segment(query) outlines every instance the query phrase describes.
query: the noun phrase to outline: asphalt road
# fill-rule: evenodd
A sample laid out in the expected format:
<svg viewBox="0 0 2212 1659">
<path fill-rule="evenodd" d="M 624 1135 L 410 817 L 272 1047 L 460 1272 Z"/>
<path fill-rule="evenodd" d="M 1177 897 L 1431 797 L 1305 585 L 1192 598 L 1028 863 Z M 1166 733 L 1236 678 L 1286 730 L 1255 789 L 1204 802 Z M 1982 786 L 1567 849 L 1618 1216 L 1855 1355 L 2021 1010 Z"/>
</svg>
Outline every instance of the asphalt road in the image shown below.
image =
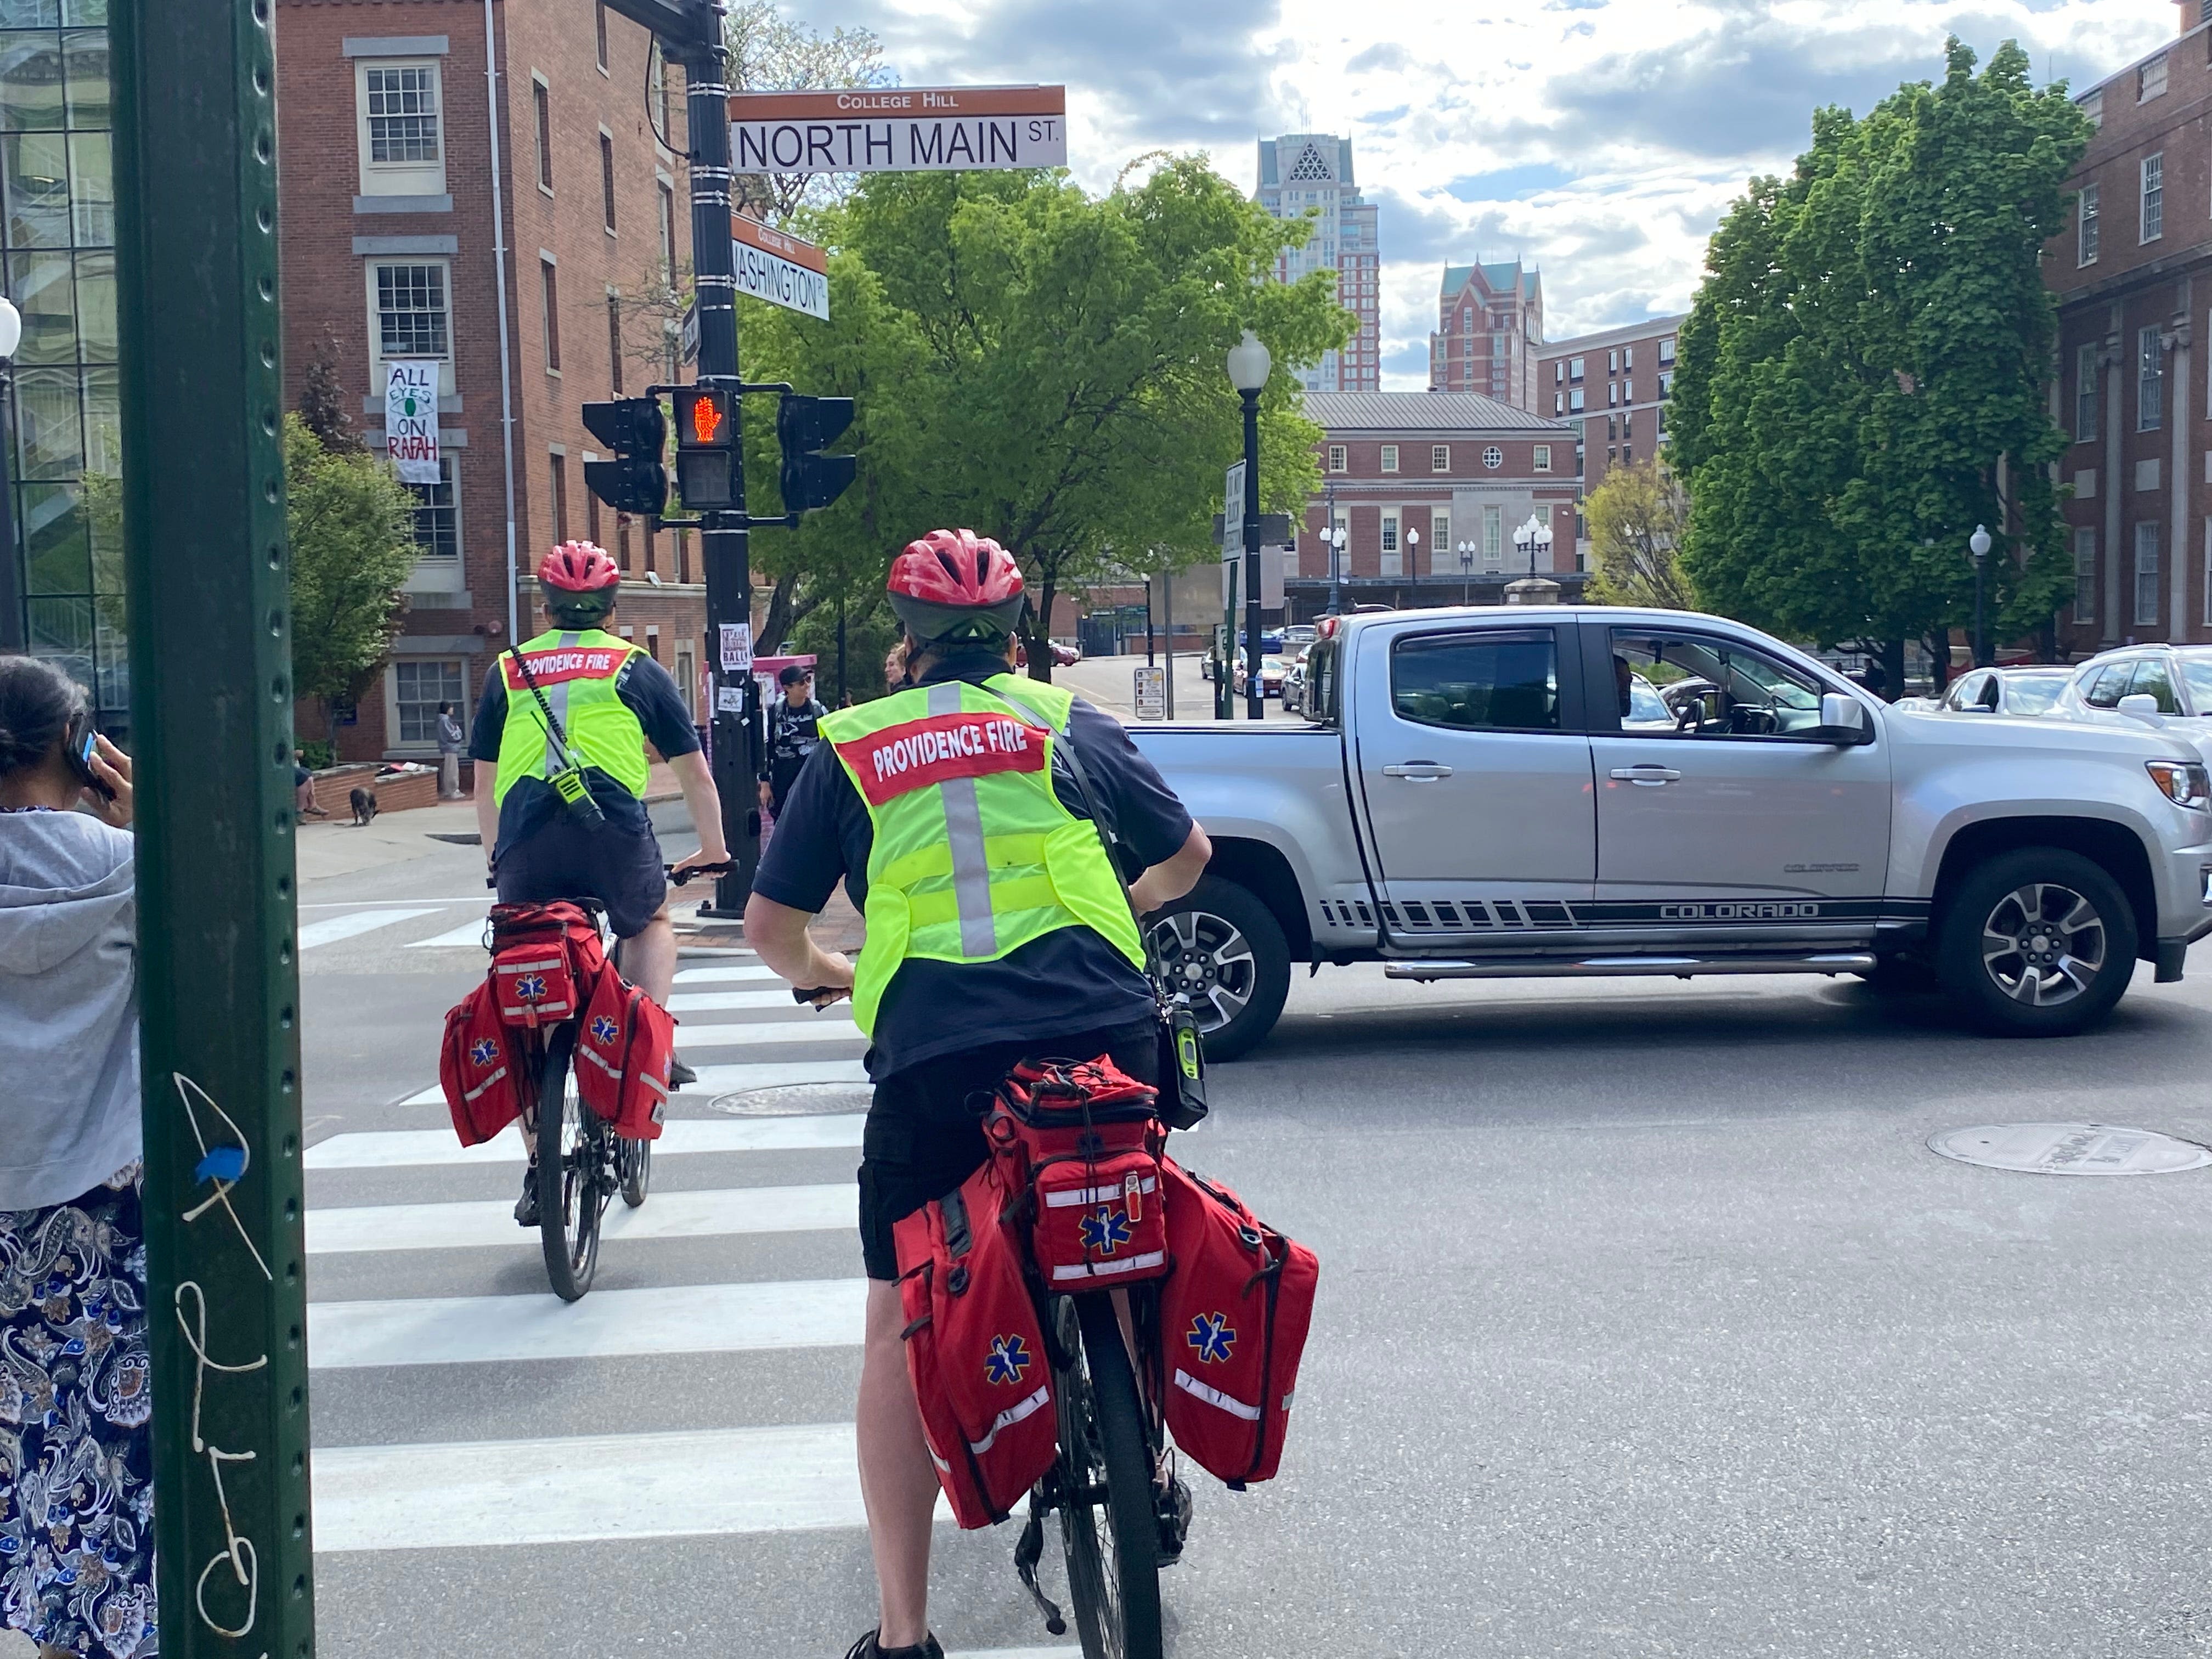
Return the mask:
<svg viewBox="0 0 2212 1659">
<path fill-rule="evenodd" d="M 1202 1476 L 1189 1553 L 1167 1578 L 1171 1654 L 1184 1656 L 2090 1656 L 2144 1659 L 2212 1653 L 2212 1341 L 2204 1305 L 2212 1172 L 2100 1181 L 2002 1174 L 1937 1158 L 1927 1137 L 1972 1122 L 2078 1117 L 2212 1139 L 2212 957 L 2182 985 L 2136 984 L 2105 1030 L 2063 1042 L 2001 1043 L 1954 1030 L 1936 1001 L 1885 1002 L 1853 981 L 1771 980 L 1389 985 L 1372 969 L 1298 979 L 1277 1036 L 1213 1079 L 1216 1120 L 1182 1151 L 1321 1255 L 1322 1294 L 1283 1477 L 1239 1497 Z M 547 1294 L 534 1240 L 504 1219 L 521 1164 L 461 1158 L 434 1091 L 441 1012 L 481 971 L 477 853 L 418 837 L 403 814 L 362 832 L 324 829 L 303 864 L 303 921 L 333 924 L 303 949 L 319 1646 L 325 1659 L 448 1651 L 576 1659 L 640 1651 L 834 1659 L 872 1622 L 872 1583 L 849 1447 L 860 1263 L 849 1223 L 859 1108 L 857 1032 L 782 1003 L 744 956 L 686 957 L 680 994 L 736 1000 L 684 1012 L 714 1089 L 682 1094 L 641 1220 L 661 1235 L 609 1237 L 596 1291 L 573 1310 Z M 940 1527 L 934 1628 L 959 1659 L 1074 1654 L 1043 1632 L 1009 1566 L 1012 1528 L 967 1535 Z"/>
</svg>

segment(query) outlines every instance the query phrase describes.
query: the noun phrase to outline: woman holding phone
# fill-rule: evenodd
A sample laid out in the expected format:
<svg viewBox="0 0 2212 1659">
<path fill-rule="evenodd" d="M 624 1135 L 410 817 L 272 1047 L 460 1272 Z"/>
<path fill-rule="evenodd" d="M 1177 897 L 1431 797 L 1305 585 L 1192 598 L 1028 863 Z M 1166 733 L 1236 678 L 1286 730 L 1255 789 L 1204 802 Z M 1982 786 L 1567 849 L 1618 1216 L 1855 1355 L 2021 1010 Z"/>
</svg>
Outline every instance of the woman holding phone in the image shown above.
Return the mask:
<svg viewBox="0 0 2212 1659">
<path fill-rule="evenodd" d="M 58 668 L 39 659 L 0 656 L 0 1073 L 9 1084 L 0 1094 L 0 1652 L 27 1637 L 43 1656 L 156 1652 L 145 1265 L 140 1202 L 141 1143 L 131 760 L 93 726 L 82 690 Z"/>
</svg>

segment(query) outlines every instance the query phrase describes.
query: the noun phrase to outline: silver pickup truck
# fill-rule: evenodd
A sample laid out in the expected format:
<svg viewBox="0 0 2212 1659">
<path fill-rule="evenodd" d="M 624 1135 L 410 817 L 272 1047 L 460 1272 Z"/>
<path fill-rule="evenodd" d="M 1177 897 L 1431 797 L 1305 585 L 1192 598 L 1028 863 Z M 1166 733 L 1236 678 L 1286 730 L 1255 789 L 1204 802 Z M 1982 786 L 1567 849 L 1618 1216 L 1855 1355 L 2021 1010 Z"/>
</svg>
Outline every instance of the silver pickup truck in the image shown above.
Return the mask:
<svg viewBox="0 0 2212 1659">
<path fill-rule="evenodd" d="M 1152 919 L 1170 975 L 1190 994 L 1218 1057 L 1248 1051 L 1279 1017 L 1292 965 L 1383 961 L 1394 979 L 1847 972 L 1899 990 L 1939 982 L 1975 1021 L 2000 1034 L 2067 1035 L 2106 1014 L 2142 958 L 2162 982 L 2180 978 L 2186 945 L 2212 928 L 2212 810 L 2203 756 L 2172 735 L 2039 719 L 1960 720 L 1893 710 L 1799 651 L 1741 624 L 1694 613 L 1577 606 L 1402 611 L 1345 617 L 1307 659 L 1309 724 L 1140 726 L 1133 735 L 1213 838 L 1213 863 L 1192 895 Z"/>
</svg>

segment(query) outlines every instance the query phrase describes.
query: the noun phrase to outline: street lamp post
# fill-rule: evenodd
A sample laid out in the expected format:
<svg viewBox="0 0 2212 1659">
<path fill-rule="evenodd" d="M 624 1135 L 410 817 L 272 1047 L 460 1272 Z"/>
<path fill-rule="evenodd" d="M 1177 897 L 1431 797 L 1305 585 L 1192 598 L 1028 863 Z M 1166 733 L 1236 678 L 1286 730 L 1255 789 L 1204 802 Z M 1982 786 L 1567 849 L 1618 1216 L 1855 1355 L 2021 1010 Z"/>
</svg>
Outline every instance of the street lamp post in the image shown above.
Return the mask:
<svg viewBox="0 0 2212 1659">
<path fill-rule="evenodd" d="M 1331 592 L 1329 614 L 1342 615 L 1341 599 L 1341 559 L 1348 541 L 1348 532 L 1344 526 L 1333 525 L 1328 535 L 1331 555 Z"/>
<path fill-rule="evenodd" d="M 1227 353 L 1226 369 L 1231 383 L 1240 394 L 1243 407 L 1244 468 L 1243 538 L 1245 549 L 1247 717 L 1256 721 L 1265 717 L 1264 692 L 1261 674 L 1261 616 L 1258 430 L 1259 398 L 1272 370 L 1272 358 L 1267 348 L 1251 330 L 1245 329 L 1238 343 Z"/>
<path fill-rule="evenodd" d="M 1462 576 L 1462 605 L 1471 604 L 1471 570 L 1476 549 L 1474 541 L 1462 539 L 1455 546 Z"/>
<path fill-rule="evenodd" d="M 1419 577 L 1418 561 L 1418 549 L 1421 538 L 1417 529 L 1408 527 L 1404 533 L 1407 548 L 1407 559 L 1417 592 Z"/>
<path fill-rule="evenodd" d="M 1978 524 L 1969 543 L 1975 577 L 1975 599 L 1972 662 L 1978 667 L 1988 665 L 1984 625 L 1984 563 L 1993 543 L 1984 526 Z"/>
</svg>

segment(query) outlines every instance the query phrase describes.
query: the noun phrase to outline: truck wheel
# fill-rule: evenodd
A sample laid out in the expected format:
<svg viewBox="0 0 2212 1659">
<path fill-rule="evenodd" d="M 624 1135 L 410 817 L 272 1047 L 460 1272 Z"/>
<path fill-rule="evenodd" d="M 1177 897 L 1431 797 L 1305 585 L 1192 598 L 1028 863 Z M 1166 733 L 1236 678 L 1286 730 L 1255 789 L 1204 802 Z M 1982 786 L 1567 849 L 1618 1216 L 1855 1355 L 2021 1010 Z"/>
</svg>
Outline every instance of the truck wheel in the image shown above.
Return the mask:
<svg viewBox="0 0 2212 1659">
<path fill-rule="evenodd" d="M 1146 919 L 1166 989 L 1186 995 L 1199 1021 L 1209 1060 L 1235 1060 L 1255 1047 L 1277 1022 L 1287 995 L 1290 978 L 1289 951 L 1282 929 L 1267 906 L 1246 889 L 1222 878 L 1206 874 L 1188 894 Z"/>
<path fill-rule="evenodd" d="M 1942 981 L 1976 1024 L 1996 1035 L 2061 1036 L 2081 1030 L 2106 1015 L 2128 986 L 2135 964 L 2138 938 L 2133 912 L 2120 888 L 2103 869 L 2082 855 L 2059 848 L 2030 848 L 2003 854 L 1972 871 L 1952 896 L 1938 930 L 1937 964 Z"/>
</svg>

